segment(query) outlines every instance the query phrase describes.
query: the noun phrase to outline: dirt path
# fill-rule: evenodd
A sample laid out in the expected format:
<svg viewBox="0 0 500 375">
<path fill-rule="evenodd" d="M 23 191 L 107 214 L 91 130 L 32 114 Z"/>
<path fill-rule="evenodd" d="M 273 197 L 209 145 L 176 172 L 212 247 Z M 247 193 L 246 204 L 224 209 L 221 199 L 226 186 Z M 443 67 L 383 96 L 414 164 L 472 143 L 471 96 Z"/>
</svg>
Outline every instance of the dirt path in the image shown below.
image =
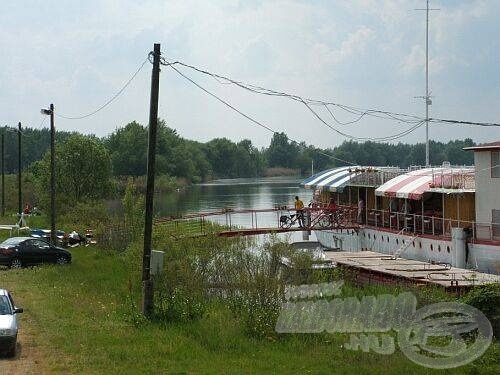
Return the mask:
<svg viewBox="0 0 500 375">
<path fill-rule="evenodd" d="M 21 327 L 18 335 L 17 352 L 15 358 L 7 358 L 1 354 L 0 359 L 0 374 L 10 375 L 25 374 L 47 374 L 41 355 L 32 337 L 26 329 L 26 325 L 30 323 L 23 319 Z"/>
</svg>

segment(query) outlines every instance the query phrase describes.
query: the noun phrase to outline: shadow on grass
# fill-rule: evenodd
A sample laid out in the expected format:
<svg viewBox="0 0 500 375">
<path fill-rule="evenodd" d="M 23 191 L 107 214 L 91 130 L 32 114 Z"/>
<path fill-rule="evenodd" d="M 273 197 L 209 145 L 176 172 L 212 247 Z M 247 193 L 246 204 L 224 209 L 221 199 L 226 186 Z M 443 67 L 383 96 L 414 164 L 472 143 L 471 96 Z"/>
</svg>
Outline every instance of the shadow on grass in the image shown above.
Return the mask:
<svg viewBox="0 0 500 375">
<path fill-rule="evenodd" d="M 17 342 L 16 347 L 16 353 L 14 357 L 10 357 L 6 352 L 2 351 L 0 351 L 0 363 L 5 361 L 6 362 L 12 362 L 20 360 L 22 352 L 22 344 L 19 342 Z"/>
</svg>

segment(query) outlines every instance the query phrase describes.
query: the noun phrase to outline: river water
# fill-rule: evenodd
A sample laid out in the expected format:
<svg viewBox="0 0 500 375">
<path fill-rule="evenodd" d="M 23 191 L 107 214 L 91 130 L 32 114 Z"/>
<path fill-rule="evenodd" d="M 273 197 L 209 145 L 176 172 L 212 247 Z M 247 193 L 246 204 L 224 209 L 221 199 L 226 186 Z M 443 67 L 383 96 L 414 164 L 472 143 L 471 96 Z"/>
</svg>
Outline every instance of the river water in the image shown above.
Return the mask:
<svg viewBox="0 0 500 375">
<path fill-rule="evenodd" d="M 181 191 L 155 197 L 155 214 L 162 216 L 178 216 L 190 213 L 214 211 L 225 209 L 239 210 L 250 209 L 270 209 L 276 206 L 293 206 L 295 196 L 299 196 L 306 206 L 312 197 L 312 191 L 304 189 L 299 184 L 302 179 L 290 177 L 270 177 L 268 178 L 222 179 L 208 183 L 189 186 Z M 258 227 L 277 227 L 277 213 L 267 213 L 258 215 Z M 252 227 L 252 218 L 250 214 L 231 214 L 231 224 L 249 228 Z M 298 241 L 302 239 L 301 231 L 290 235 L 291 240 Z M 214 220 L 225 225 L 223 216 Z"/>
</svg>

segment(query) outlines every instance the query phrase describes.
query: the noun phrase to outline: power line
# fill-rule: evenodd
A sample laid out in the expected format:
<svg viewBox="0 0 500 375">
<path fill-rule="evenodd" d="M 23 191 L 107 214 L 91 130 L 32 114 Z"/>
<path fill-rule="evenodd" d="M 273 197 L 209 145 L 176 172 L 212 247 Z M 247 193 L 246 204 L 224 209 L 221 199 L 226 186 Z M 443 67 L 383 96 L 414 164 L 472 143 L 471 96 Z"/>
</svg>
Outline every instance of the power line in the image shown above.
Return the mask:
<svg viewBox="0 0 500 375">
<path fill-rule="evenodd" d="M 276 92 L 270 93 L 270 90 L 265 89 L 252 85 L 250 87 L 239 82 L 230 80 L 240 87 L 253 92 L 263 93 L 267 95 L 280 96 L 284 96 L 301 103 L 320 121 L 325 125 L 337 133 L 347 138 L 358 141 L 365 140 L 369 140 L 379 142 L 392 140 L 400 138 L 414 131 L 424 123 L 420 121 L 415 124 L 411 128 L 399 133 L 383 137 L 357 137 L 339 130 L 334 127 L 323 119 L 317 112 L 312 109 L 313 101 L 305 99 L 299 96 Z M 206 89 L 184 74 L 174 66 L 177 63 L 170 63 L 163 59 L 163 65 L 168 66 L 174 70 L 180 75 L 202 90 L 251 121 L 262 127 L 268 128 L 261 123 L 251 118 Z M 216 79 L 220 78 L 221 79 L 229 80 L 229 79 L 215 74 Z M 198 70 L 198 67 L 193 69 Z M 180 63 L 180 65 L 186 65 L 181 63 Z M 258 90 L 265 90 L 264 92 Z M 365 115 L 362 115 L 358 120 L 362 117 Z"/>
<path fill-rule="evenodd" d="M 163 65 L 180 65 L 206 75 L 210 76 L 220 83 L 224 83 L 233 84 L 250 92 L 258 94 L 283 97 L 303 103 L 305 102 L 310 105 L 329 106 L 327 105 L 336 106 L 345 111 L 362 117 L 366 115 L 402 122 L 412 123 L 424 120 L 421 118 L 416 116 L 399 113 L 369 109 L 363 110 L 353 107 L 333 102 L 319 100 L 315 99 L 305 98 L 295 94 L 291 94 L 261 87 L 256 85 L 248 84 L 198 68 L 194 66 L 177 61 L 170 63 L 164 60 Z M 225 81 L 227 82 L 221 82 L 221 80 Z"/>
<path fill-rule="evenodd" d="M 276 135 L 278 132 L 274 130 L 268 126 L 246 114 L 229 103 L 215 94 L 206 89 L 186 75 L 181 72 L 172 65 L 168 65 L 181 76 L 203 91 L 217 100 L 250 121 L 255 124 Z M 350 165 L 358 165 L 352 162 L 341 159 L 329 154 L 319 150 L 315 149 L 316 152 L 323 155 Z M 299 146 L 299 147 L 303 147 L 300 143 L 292 139 L 288 138 L 291 142 Z"/>
<path fill-rule="evenodd" d="M 66 119 L 71 120 L 75 120 L 87 118 L 99 112 L 110 104 L 121 95 L 134 79 L 142 69 L 146 63 L 149 59 L 149 54 L 148 57 L 141 63 L 139 67 L 131 77 L 117 93 L 108 100 L 102 105 L 95 110 L 89 113 L 82 115 L 76 116 L 72 116 L 62 115 L 55 112 L 55 116 Z"/>
<path fill-rule="evenodd" d="M 429 118 L 430 123 L 431 122 L 450 123 L 455 124 L 472 125 L 486 127 L 496 127 L 500 126 L 500 124 L 496 123 L 475 122 L 469 121 L 453 120 L 441 119 L 433 118 Z"/>
<path fill-rule="evenodd" d="M 399 122 L 417 124 L 426 119 L 418 116 L 401 113 L 386 111 L 375 109 L 363 109 L 329 101 L 317 100 L 316 99 L 304 98 L 298 95 L 278 91 L 261 87 L 256 85 L 248 84 L 217 74 L 208 71 L 179 61 L 169 62 L 162 58 L 162 65 L 170 66 L 175 65 L 179 65 L 190 69 L 213 78 L 219 83 L 232 84 L 256 94 L 283 97 L 309 105 L 318 105 L 323 106 L 328 109 L 328 106 L 334 106 L 352 114 L 359 116 L 357 120 L 343 123 L 334 118 L 339 125 L 348 125 L 359 121 L 365 116 L 375 117 Z M 491 126 L 500 127 L 499 123 L 491 123 L 435 118 L 431 118 L 428 120 L 437 123 L 449 123 L 479 126 Z"/>
<path fill-rule="evenodd" d="M 246 114 L 229 103 L 215 94 L 206 89 L 202 86 L 181 72 L 172 65 L 168 65 L 181 76 L 203 91 L 217 100 L 250 121 L 255 124 L 276 135 L 278 132 L 274 130 L 268 126 Z M 316 149 L 314 150 L 323 155 L 342 162 L 353 165 L 357 164 L 333 156 L 329 154 Z M 300 143 L 289 138 L 288 139 L 292 142 L 300 147 L 304 147 Z"/>
<path fill-rule="evenodd" d="M 43 126 L 47 118 L 47 116 L 42 116 L 42 120 L 38 126 L 37 129 L 41 129 Z"/>
</svg>

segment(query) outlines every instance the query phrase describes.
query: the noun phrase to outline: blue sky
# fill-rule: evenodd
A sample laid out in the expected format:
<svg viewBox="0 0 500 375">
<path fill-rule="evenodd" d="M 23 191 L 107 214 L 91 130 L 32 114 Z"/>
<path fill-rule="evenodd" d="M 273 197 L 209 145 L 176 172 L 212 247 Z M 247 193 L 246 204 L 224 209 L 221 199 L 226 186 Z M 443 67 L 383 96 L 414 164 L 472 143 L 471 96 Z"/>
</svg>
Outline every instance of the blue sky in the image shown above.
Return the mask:
<svg viewBox="0 0 500 375">
<path fill-rule="evenodd" d="M 71 1 L 26 1 L 6 2 L 0 15 L 0 39 L 4 56 L 0 61 L 0 106 L 3 124 L 14 125 L 19 121 L 28 126 L 38 127 L 42 119 L 39 110 L 53 101 L 59 114 L 72 115 L 88 113 L 110 98 L 134 72 L 152 48 L 154 42 L 161 42 L 164 56 L 171 60 L 180 60 L 238 80 L 306 96 L 364 108 L 375 108 L 424 116 L 423 100 L 413 98 L 424 93 L 425 13 L 413 9 L 425 7 L 425 0 L 279 1 L 169 1 L 89 0 Z M 441 10 L 431 13 L 430 36 L 430 87 L 434 96 L 430 116 L 466 120 L 500 122 L 500 22 L 500 0 L 468 1 L 432 0 L 431 5 Z M 258 146 L 268 145 L 271 135 L 237 115 L 181 78 L 165 66 L 161 73 L 160 116 L 184 137 L 201 141 L 224 136 L 236 141 L 249 137 Z M 282 99 L 256 96 L 185 70 L 193 78 L 243 111 L 276 130 L 286 132 L 291 138 L 324 147 L 337 146 L 345 139 L 317 121 L 303 106 Z M 133 120 L 146 123 L 148 119 L 150 68 L 148 63 L 125 92 L 110 106 L 88 119 L 76 121 L 57 119 L 56 128 L 105 135 Z M 479 142 L 500 140 L 500 130 L 464 126 L 432 125 L 430 132 L 432 139 L 444 140 L 469 137 Z M 407 125 L 368 118 L 340 130 L 357 136 L 378 137 L 406 130 Z M 424 132 L 422 128 L 400 140 L 412 143 L 423 140 Z M 344 121 L 353 120 L 349 113 L 335 112 Z"/>
</svg>

